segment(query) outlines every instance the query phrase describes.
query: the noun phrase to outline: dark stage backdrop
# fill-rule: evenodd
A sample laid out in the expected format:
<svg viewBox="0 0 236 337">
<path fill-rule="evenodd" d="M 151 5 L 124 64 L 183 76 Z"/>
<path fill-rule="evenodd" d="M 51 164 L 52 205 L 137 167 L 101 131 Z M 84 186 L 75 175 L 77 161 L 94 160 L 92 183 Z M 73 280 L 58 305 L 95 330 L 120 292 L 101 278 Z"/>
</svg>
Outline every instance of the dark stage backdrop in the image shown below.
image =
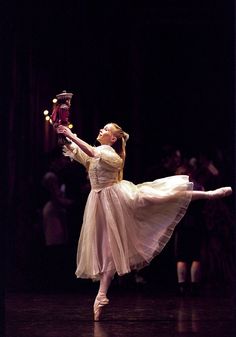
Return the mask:
<svg viewBox="0 0 236 337">
<path fill-rule="evenodd" d="M 43 110 L 51 108 L 51 100 L 60 92 L 65 89 L 74 93 L 72 102 L 71 117 L 75 132 L 93 145 L 99 128 L 109 121 L 118 122 L 131 135 L 127 148 L 128 153 L 125 177 L 134 182 L 140 182 L 147 179 L 146 173 L 150 167 L 159 164 L 164 145 L 171 144 L 190 157 L 204 152 L 214 158 L 219 151 L 223 157 L 224 183 L 233 184 L 234 150 L 233 79 L 233 1 L 148 1 L 144 2 L 114 1 L 57 1 L 56 5 L 49 1 L 16 2 L 9 0 L 3 7 L 1 42 L 4 47 L 1 53 L 1 94 L 1 112 L 3 124 L 4 150 L 4 200 L 6 205 L 4 209 L 7 221 L 7 285 L 13 288 L 30 282 L 31 252 L 34 246 L 36 214 L 44 202 L 41 189 L 41 178 L 48 168 L 50 158 L 55 155 L 56 137 L 49 125 L 44 121 Z"/>
</svg>

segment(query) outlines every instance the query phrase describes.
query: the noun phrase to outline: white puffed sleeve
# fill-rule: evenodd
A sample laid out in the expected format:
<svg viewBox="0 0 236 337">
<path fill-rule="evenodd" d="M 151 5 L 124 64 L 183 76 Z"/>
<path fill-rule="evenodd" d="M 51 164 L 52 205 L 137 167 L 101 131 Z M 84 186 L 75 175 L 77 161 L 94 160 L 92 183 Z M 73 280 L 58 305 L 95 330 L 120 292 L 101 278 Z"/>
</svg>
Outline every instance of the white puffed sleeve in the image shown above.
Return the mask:
<svg viewBox="0 0 236 337">
<path fill-rule="evenodd" d="M 70 148 L 66 147 L 68 146 L 63 146 L 63 152 L 64 156 L 67 156 L 71 158 L 71 160 L 73 160 L 77 161 L 87 168 L 88 169 L 91 158 L 85 152 L 80 149 L 80 147 L 73 142 L 69 145 Z"/>
<path fill-rule="evenodd" d="M 122 159 L 115 151 L 111 146 L 106 145 L 102 145 L 102 146 L 97 147 L 95 151 L 95 156 L 99 158 L 100 158 L 101 162 L 112 168 L 121 169 L 122 169 L 123 165 L 123 161 Z"/>
</svg>

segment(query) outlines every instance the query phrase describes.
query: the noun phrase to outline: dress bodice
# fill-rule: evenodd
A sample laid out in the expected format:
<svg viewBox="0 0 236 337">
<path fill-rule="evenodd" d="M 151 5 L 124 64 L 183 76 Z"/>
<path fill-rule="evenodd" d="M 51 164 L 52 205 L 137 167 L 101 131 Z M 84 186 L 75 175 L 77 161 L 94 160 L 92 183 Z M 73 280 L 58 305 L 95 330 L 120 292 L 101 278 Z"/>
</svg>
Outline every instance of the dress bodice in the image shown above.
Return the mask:
<svg viewBox="0 0 236 337">
<path fill-rule="evenodd" d="M 92 149 L 96 152 L 94 157 L 90 157 L 83 152 L 79 147 L 73 144 L 73 151 L 64 150 L 67 152 L 63 154 L 70 156 L 73 159 L 77 160 L 87 168 L 91 186 L 92 190 L 99 191 L 106 187 L 110 186 L 118 182 L 119 173 L 122 169 L 123 165 L 123 160 L 115 151 L 111 146 L 107 145 L 102 145 Z"/>
<path fill-rule="evenodd" d="M 106 187 L 110 186 L 118 181 L 118 171 L 116 168 L 112 168 L 107 165 L 98 157 L 99 158 L 95 158 L 91 159 L 89 167 L 89 173 L 88 171 L 91 186 L 92 190 L 96 190 L 98 191 Z"/>
</svg>

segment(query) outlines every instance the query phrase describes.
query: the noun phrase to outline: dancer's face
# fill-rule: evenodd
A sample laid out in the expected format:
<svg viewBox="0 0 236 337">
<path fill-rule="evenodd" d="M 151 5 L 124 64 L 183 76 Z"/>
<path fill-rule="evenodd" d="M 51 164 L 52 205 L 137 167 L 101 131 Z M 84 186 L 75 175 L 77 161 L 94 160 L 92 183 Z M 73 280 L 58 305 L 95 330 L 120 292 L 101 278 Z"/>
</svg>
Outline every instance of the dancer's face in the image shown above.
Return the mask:
<svg viewBox="0 0 236 337">
<path fill-rule="evenodd" d="M 101 128 L 97 137 L 97 141 L 102 145 L 111 145 L 118 139 L 114 136 L 113 131 L 114 133 L 114 128 L 113 124 L 109 123 L 111 124 L 106 124 L 102 129 Z"/>
</svg>

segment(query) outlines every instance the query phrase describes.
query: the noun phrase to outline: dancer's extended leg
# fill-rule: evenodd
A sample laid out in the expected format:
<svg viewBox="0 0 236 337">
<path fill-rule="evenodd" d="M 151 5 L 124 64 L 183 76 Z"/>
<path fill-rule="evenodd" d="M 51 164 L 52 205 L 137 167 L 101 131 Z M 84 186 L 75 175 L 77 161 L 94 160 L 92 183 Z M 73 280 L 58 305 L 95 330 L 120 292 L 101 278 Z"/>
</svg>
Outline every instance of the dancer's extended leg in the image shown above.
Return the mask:
<svg viewBox="0 0 236 337">
<path fill-rule="evenodd" d="M 195 190 L 191 192 L 192 194 L 192 200 L 207 199 L 212 200 L 221 198 L 226 197 L 232 194 L 232 188 L 230 187 L 222 187 L 217 189 L 209 191 L 197 191 Z"/>
</svg>

